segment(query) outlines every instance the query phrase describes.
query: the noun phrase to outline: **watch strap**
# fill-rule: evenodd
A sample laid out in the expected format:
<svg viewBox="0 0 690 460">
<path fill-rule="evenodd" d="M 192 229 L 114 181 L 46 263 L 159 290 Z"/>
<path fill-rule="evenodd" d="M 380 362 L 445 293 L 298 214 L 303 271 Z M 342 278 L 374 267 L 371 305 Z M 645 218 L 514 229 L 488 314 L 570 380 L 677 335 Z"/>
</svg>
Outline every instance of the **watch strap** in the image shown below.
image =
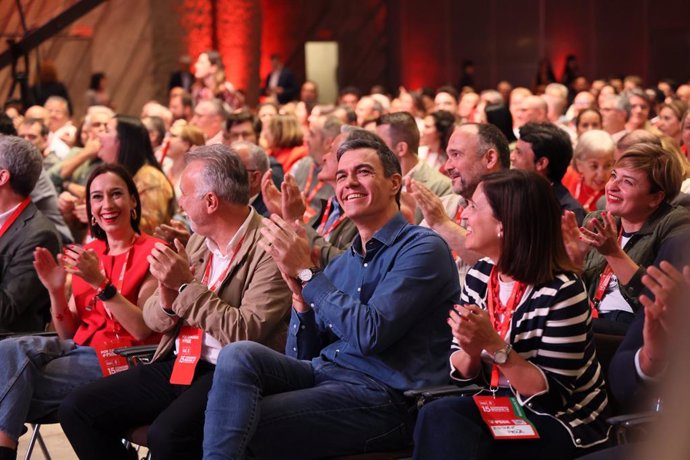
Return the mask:
<svg viewBox="0 0 690 460">
<path fill-rule="evenodd" d="M 107 301 L 111 299 L 117 294 L 117 290 L 115 286 L 111 283 L 108 283 L 97 295 L 98 299 L 102 301 Z"/>
</svg>

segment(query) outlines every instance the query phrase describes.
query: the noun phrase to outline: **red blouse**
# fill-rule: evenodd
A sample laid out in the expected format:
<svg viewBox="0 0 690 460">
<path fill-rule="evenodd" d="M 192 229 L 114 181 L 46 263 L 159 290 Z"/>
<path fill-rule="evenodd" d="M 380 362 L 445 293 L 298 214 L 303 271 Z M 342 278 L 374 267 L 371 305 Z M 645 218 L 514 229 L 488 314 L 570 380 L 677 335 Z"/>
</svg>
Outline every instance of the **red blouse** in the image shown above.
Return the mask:
<svg viewBox="0 0 690 460">
<path fill-rule="evenodd" d="M 289 173 L 293 165 L 298 161 L 308 155 L 307 148 L 303 145 L 300 146 L 276 149 L 272 149 L 269 153 L 271 156 L 275 157 L 282 166 L 285 174 Z"/>
<path fill-rule="evenodd" d="M 88 346 L 96 346 L 105 341 L 119 337 L 131 340 L 132 345 L 155 344 L 160 341 L 160 335 L 153 333 L 144 341 L 138 341 L 112 316 L 105 310 L 103 302 L 95 298 L 96 290 L 78 276 L 73 276 L 72 288 L 80 323 L 73 339 L 76 344 Z M 117 286 L 124 264 L 129 260 L 125 269 L 124 278 L 122 286 L 118 291 L 136 306 L 140 289 L 149 272 L 149 265 L 146 259 L 156 242 L 163 241 L 142 233 L 136 240 L 131 250 L 125 253 L 114 256 L 106 254 L 106 243 L 99 239 L 85 245 L 83 249 L 93 249 L 96 253 L 108 278 Z"/>
<path fill-rule="evenodd" d="M 605 189 L 599 190 L 598 191 L 591 188 L 584 183 L 583 177 L 572 168 L 570 165 L 562 181 L 562 183 L 569 191 L 576 200 L 582 205 L 586 212 L 591 212 L 597 210 L 597 202 L 605 193 Z"/>
</svg>

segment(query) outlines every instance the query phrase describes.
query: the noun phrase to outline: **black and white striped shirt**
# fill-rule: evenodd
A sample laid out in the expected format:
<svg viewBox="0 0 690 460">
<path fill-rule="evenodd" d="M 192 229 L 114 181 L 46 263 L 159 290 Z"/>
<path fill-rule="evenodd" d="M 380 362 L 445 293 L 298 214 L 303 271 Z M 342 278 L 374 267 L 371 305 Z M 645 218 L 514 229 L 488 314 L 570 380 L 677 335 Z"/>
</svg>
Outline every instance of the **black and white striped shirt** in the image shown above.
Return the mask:
<svg viewBox="0 0 690 460">
<path fill-rule="evenodd" d="M 528 286 L 512 318 L 509 339 L 514 351 L 534 365 L 544 374 L 547 385 L 546 391 L 527 397 L 511 388 L 519 403 L 534 413 L 552 416 L 562 423 L 569 432 L 576 447 L 587 447 L 607 441 L 609 428 L 604 419 L 608 401 L 605 389 L 602 370 L 596 357 L 591 326 L 592 318 L 584 283 L 573 273 L 563 273 L 547 283 L 537 286 Z M 488 259 L 482 259 L 468 272 L 461 296 L 461 304 L 474 304 L 486 310 L 489 278 L 494 264 Z M 488 372 L 483 372 L 480 377 L 488 383 Z M 453 351 L 460 349 L 455 341 L 451 347 Z"/>
</svg>

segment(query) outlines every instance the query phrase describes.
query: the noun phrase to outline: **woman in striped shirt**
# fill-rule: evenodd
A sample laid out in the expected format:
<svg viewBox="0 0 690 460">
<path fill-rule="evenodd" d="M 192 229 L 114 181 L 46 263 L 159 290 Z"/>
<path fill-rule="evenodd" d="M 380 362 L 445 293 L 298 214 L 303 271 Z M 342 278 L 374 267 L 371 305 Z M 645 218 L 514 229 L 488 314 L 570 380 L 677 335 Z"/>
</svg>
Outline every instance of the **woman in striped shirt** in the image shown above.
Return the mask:
<svg viewBox="0 0 690 460">
<path fill-rule="evenodd" d="M 532 459 L 573 458 L 605 444 L 608 438 L 608 429 L 603 419 L 607 404 L 602 372 L 595 355 L 591 326 L 591 315 L 585 289 L 566 253 L 560 228 L 560 207 L 548 182 L 533 172 L 511 170 L 488 175 L 480 182 L 466 211 L 468 220 L 467 248 L 486 255 L 469 271 L 459 304 L 448 319 L 454 338 L 451 357 L 451 375 L 455 380 L 479 383 L 497 398 L 450 397 L 431 402 L 421 410 L 415 431 L 415 459 Z M 513 412 L 525 420 L 517 423 L 512 415 L 492 428 L 483 419 L 478 406 L 485 413 Z M 514 438 L 518 431 L 531 438 Z M 515 425 L 508 430 L 501 423 Z"/>
</svg>

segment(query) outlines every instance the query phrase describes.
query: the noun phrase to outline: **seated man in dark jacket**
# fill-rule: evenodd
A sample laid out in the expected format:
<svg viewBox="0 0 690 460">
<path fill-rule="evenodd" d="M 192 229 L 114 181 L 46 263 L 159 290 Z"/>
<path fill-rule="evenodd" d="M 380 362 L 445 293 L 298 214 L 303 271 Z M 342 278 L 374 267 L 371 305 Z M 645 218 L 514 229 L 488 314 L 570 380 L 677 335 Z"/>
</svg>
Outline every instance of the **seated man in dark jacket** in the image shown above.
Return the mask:
<svg viewBox="0 0 690 460">
<path fill-rule="evenodd" d="M 42 156 L 34 146 L 19 137 L 0 135 L 0 332 L 11 332 L 42 331 L 48 321 L 50 304 L 48 293 L 39 280 L 33 265 L 35 247 L 42 246 L 55 255 L 60 251 L 60 237 L 54 226 L 36 207 L 29 196 L 34 188 L 42 171 Z"/>
</svg>

